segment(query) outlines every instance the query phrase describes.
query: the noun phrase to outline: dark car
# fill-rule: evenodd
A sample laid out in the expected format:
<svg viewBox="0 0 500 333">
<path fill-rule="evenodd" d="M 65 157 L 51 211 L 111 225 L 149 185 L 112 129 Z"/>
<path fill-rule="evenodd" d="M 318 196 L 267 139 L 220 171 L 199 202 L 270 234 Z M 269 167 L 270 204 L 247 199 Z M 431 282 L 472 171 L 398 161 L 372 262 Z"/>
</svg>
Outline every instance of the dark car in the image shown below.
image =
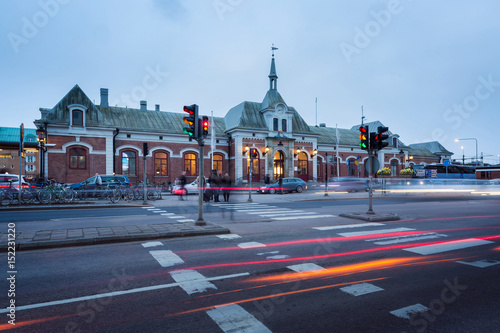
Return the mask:
<svg viewBox="0 0 500 333">
<path fill-rule="evenodd" d="M 102 185 L 105 186 L 109 185 L 111 186 L 115 186 L 122 185 L 120 186 L 130 187 L 131 185 L 130 181 L 128 177 L 123 175 L 100 175 L 102 180 Z M 96 176 L 93 176 L 84 180 L 81 182 L 70 185 L 73 190 L 78 190 L 84 188 L 88 190 L 96 189 Z"/>
<path fill-rule="evenodd" d="M 366 191 L 368 187 L 367 180 L 362 178 L 338 177 L 328 179 L 328 190 L 336 191 L 355 192 L 362 191 Z"/>
<path fill-rule="evenodd" d="M 307 189 L 307 185 L 305 181 L 299 178 L 283 178 L 281 187 L 279 181 L 275 181 L 274 183 L 266 185 L 260 188 L 259 188 L 258 192 L 263 193 L 268 193 L 273 194 L 281 190 L 282 186 L 284 192 L 292 192 L 297 191 L 295 192 L 301 193 L 302 191 Z"/>
</svg>

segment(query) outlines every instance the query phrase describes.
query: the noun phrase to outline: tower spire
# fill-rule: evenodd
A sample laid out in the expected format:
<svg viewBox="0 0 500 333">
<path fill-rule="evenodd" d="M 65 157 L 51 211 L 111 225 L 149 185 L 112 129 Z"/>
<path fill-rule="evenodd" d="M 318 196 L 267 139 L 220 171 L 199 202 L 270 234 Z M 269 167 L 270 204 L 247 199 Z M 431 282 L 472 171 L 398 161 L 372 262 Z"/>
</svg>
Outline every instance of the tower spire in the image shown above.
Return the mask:
<svg viewBox="0 0 500 333">
<path fill-rule="evenodd" d="M 271 47 L 272 53 L 272 57 L 270 73 L 268 77 L 269 77 L 270 81 L 270 90 L 274 89 L 275 91 L 277 88 L 277 81 L 278 77 L 276 73 L 275 61 L 274 56 L 274 51 L 279 49 L 273 45 L 275 44 L 272 44 L 272 49 Z"/>
</svg>

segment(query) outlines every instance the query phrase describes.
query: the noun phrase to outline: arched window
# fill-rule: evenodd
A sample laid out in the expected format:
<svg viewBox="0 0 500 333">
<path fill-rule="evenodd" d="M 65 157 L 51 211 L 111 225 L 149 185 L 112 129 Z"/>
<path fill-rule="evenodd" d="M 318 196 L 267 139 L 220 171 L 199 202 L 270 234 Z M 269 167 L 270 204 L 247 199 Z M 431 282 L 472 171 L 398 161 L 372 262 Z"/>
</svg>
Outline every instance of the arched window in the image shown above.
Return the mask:
<svg viewBox="0 0 500 333">
<path fill-rule="evenodd" d="M 136 176 L 136 153 L 133 151 L 123 151 L 122 154 L 122 173 L 123 175 Z"/>
<path fill-rule="evenodd" d="M 189 176 L 195 175 L 197 174 L 197 170 L 196 155 L 193 153 L 186 153 L 184 156 L 184 166 L 183 170 L 187 173 L 185 174 Z"/>
<path fill-rule="evenodd" d="M 287 131 L 287 121 L 286 119 L 282 119 L 282 131 L 285 132 Z"/>
<path fill-rule="evenodd" d="M 279 150 L 275 152 L 274 157 L 274 179 L 276 180 L 284 177 L 284 160 L 285 160 L 283 152 Z"/>
<path fill-rule="evenodd" d="M 398 164 L 396 160 L 392 160 L 391 163 L 391 170 L 392 176 L 398 175 L 397 174 L 397 164 Z"/>
<path fill-rule="evenodd" d="M 273 131 L 278 131 L 278 118 L 273 118 Z"/>
<path fill-rule="evenodd" d="M 83 148 L 72 148 L 70 149 L 69 150 L 69 168 L 72 169 L 85 169 L 87 168 L 86 161 L 87 160 L 86 155 L 86 150 Z"/>
<path fill-rule="evenodd" d="M 349 160 L 347 160 L 348 168 L 348 176 L 356 176 L 356 169 L 355 160 L 351 159 Z"/>
<path fill-rule="evenodd" d="M 306 153 L 302 152 L 298 154 L 298 171 L 299 175 L 303 176 L 308 174 L 308 158 Z"/>
<path fill-rule="evenodd" d="M 73 111 L 72 109 L 72 126 L 83 126 L 83 111 L 78 109 L 74 109 Z"/>
<path fill-rule="evenodd" d="M 219 154 L 214 154 L 213 157 L 213 161 L 212 170 L 216 170 L 222 174 L 223 158 L 223 156 Z"/>
<path fill-rule="evenodd" d="M 167 154 L 164 152 L 156 152 L 154 155 L 155 175 L 158 176 L 167 176 L 168 174 L 168 163 Z"/>
</svg>

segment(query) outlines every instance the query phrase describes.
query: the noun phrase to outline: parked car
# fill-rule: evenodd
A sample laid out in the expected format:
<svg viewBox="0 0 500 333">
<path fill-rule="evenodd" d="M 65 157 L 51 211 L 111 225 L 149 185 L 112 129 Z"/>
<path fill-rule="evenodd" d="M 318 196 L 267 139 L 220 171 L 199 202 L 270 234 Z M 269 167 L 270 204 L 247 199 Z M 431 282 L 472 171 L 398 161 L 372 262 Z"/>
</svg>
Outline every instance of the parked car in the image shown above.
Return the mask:
<svg viewBox="0 0 500 333">
<path fill-rule="evenodd" d="M 123 175 L 100 175 L 102 180 L 102 185 L 105 186 L 109 184 L 114 186 L 121 185 L 126 187 L 130 187 L 131 183 L 128 177 Z M 93 176 L 82 181 L 69 186 L 74 190 L 78 190 L 84 188 L 88 190 L 92 190 L 96 188 L 96 176 Z"/>
<path fill-rule="evenodd" d="M 199 190 L 198 185 L 196 180 L 194 180 L 194 181 L 185 185 L 184 187 L 187 192 L 187 194 L 198 194 L 199 192 Z M 180 195 L 181 193 L 181 189 L 180 185 L 174 185 L 172 188 L 172 194 L 176 195 Z M 206 179 L 206 183 L 208 184 L 208 179 Z"/>
<path fill-rule="evenodd" d="M 273 194 L 279 191 L 283 188 L 283 192 L 292 192 L 297 191 L 295 192 L 301 193 L 302 191 L 307 189 L 307 185 L 305 181 L 299 178 L 283 178 L 281 187 L 280 186 L 280 182 L 278 180 L 271 184 L 269 184 L 259 188 L 258 193 L 266 193 Z"/>
<path fill-rule="evenodd" d="M 18 190 L 19 184 L 19 175 L 13 174 L 0 174 L 0 188 L 7 188 L 11 186 L 16 190 Z M 21 185 L 24 189 L 24 187 L 28 187 L 29 184 L 25 181 L 24 176 L 22 176 L 21 179 Z"/>
<path fill-rule="evenodd" d="M 361 178 L 339 177 L 331 178 L 327 181 L 328 186 L 328 190 L 337 191 L 353 192 L 364 191 L 368 191 L 368 184 L 366 179 Z"/>
</svg>

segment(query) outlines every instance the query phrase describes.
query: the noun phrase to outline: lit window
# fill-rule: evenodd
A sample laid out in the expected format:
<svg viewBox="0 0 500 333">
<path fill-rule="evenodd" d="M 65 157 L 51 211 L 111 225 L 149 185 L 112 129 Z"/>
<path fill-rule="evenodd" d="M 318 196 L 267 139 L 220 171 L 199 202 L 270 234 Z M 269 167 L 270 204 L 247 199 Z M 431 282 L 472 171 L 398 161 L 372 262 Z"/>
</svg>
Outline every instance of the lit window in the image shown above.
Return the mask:
<svg viewBox="0 0 500 333">
<path fill-rule="evenodd" d="M 167 154 L 163 152 L 157 152 L 154 154 L 155 174 L 157 176 L 167 176 L 168 174 L 168 165 Z"/>
<path fill-rule="evenodd" d="M 197 174 L 196 165 L 196 155 L 192 153 L 189 153 L 184 155 L 184 169 L 183 169 L 186 173 L 188 175 L 195 175 Z"/>
<path fill-rule="evenodd" d="M 122 152 L 122 174 L 124 175 L 135 176 L 136 174 L 136 153 L 132 151 L 126 151 Z"/>
</svg>

